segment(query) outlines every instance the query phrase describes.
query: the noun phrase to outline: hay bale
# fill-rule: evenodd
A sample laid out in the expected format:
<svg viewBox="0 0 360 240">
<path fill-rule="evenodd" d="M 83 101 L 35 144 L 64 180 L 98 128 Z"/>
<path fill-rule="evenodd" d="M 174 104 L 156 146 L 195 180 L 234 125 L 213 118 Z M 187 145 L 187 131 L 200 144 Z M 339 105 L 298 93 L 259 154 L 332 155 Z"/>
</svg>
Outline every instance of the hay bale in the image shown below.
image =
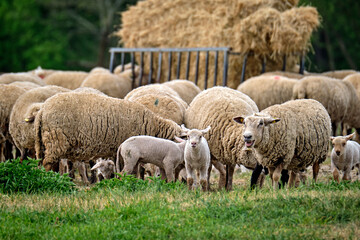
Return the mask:
<svg viewBox="0 0 360 240">
<path fill-rule="evenodd" d="M 275 0 L 239 0 L 235 1 L 219 0 L 215 1 L 205 0 L 192 1 L 180 0 L 148 0 L 139 2 L 136 6 L 130 7 L 128 11 L 122 12 L 122 28 L 114 34 L 120 37 L 125 47 L 222 47 L 227 46 L 232 47 L 233 51 L 242 53 L 251 52 L 255 53 L 248 60 L 246 78 L 260 74 L 262 58 L 266 60 L 268 71 L 281 69 L 283 55 L 295 52 L 303 52 L 308 49 L 311 32 L 319 25 L 319 19 L 316 9 L 309 7 L 303 7 L 295 8 L 299 1 Z M 239 84 L 243 57 L 239 56 L 230 56 L 229 63 L 228 86 L 234 88 Z M 200 55 L 199 87 L 204 88 L 205 53 Z M 162 67 L 163 67 L 161 83 L 167 78 L 168 56 L 164 53 Z M 291 56 L 287 60 L 289 70 L 298 62 L 298 56 Z M 214 54 L 210 54 L 209 63 L 209 76 L 213 76 Z M 173 64 L 171 75 L 175 78 L 177 57 L 175 55 L 172 60 Z M 221 78 L 223 57 L 221 54 L 218 61 L 219 72 Z M 145 55 L 145 68 L 148 73 L 149 56 Z M 154 54 L 154 69 L 157 69 L 158 56 Z M 189 79 L 194 80 L 195 69 L 191 69 Z M 181 68 L 180 78 L 185 78 L 185 67 Z M 195 56 L 191 56 L 191 66 L 195 65 Z M 182 61 L 184 64 L 187 56 L 182 56 Z M 208 87 L 213 86 L 210 80 Z M 222 84 L 219 79 L 217 85 Z"/>
</svg>

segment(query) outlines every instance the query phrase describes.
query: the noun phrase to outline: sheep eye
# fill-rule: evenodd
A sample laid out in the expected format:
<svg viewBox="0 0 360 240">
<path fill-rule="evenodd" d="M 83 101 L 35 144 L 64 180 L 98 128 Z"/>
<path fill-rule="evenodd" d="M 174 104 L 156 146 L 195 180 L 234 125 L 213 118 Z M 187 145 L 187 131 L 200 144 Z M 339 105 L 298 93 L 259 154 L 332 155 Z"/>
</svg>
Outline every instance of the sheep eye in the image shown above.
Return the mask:
<svg viewBox="0 0 360 240">
<path fill-rule="evenodd" d="M 263 122 L 261 122 L 260 121 L 259 126 L 263 126 Z"/>
<path fill-rule="evenodd" d="M 347 144 L 343 143 L 342 145 L 345 146 Z"/>
</svg>

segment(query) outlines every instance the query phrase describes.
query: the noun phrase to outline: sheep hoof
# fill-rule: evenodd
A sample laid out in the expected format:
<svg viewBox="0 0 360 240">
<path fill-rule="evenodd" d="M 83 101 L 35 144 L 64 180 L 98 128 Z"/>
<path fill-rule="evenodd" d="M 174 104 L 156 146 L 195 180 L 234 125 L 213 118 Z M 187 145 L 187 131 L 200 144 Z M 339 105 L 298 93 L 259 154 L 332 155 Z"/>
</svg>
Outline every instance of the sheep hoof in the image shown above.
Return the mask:
<svg viewBox="0 0 360 240">
<path fill-rule="evenodd" d="M 187 178 L 187 183 L 189 190 L 192 190 L 193 184 L 194 182 L 193 178 Z"/>
</svg>

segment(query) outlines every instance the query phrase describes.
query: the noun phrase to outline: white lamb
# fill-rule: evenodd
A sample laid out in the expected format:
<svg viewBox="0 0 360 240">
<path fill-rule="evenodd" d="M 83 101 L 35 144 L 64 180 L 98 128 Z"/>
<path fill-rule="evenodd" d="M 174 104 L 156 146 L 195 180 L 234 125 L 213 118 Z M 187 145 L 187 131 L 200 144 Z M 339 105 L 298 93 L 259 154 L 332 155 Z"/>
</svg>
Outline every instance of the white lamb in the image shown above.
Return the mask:
<svg viewBox="0 0 360 240">
<path fill-rule="evenodd" d="M 115 165 L 113 161 L 109 159 L 105 159 L 99 158 L 101 159 L 98 159 L 96 164 L 91 168 L 92 172 L 93 170 L 97 170 L 97 174 L 99 182 L 104 179 L 109 179 L 114 177 L 115 169 Z"/>
<path fill-rule="evenodd" d="M 351 140 L 355 133 L 346 136 L 330 137 L 332 143 L 334 147 L 331 153 L 331 167 L 333 172 L 333 176 L 336 181 L 339 182 L 339 171 L 343 171 L 343 180 L 351 180 L 351 175 L 350 173 L 353 168 L 356 167 L 358 168 L 358 180 L 360 180 L 360 145 L 356 142 Z"/>
<path fill-rule="evenodd" d="M 203 191 L 208 191 L 208 170 L 211 164 L 210 151 L 207 141 L 203 135 L 210 130 L 210 126 L 203 130 L 193 129 L 186 129 L 183 124 L 182 127 L 183 131 L 187 138 L 184 153 L 184 157 L 186 170 L 187 174 L 187 183 L 190 191 L 193 187 L 195 176 L 195 171 L 196 169 L 200 176 L 200 184 Z"/>
</svg>

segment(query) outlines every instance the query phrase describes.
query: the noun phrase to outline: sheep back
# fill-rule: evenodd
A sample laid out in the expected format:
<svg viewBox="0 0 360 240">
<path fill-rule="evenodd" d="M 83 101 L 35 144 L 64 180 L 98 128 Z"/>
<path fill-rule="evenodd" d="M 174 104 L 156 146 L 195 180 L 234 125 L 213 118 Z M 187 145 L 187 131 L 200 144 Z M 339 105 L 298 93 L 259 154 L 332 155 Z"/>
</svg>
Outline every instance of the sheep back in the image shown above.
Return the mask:
<svg viewBox="0 0 360 240">
<path fill-rule="evenodd" d="M 30 82 L 43 86 L 47 85 L 40 79 L 40 78 L 29 73 L 5 73 L 7 74 L 2 74 L 0 77 L 0 84 L 9 84 L 13 82 Z"/>
<path fill-rule="evenodd" d="M 181 98 L 188 104 L 190 104 L 194 97 L 201 92 L 201 89 L 192 82 L 188 80 L 173 80 L 164 83 L 162 84 L 171 88 L 178 93 Z"/>
<path fill-rule="evenodd" d="M 85 78 L 87 77 L 88 73 L 80 71 L 58 71 L 44 78 L 44 82 L 48 85 L 54 85 L 59 86 L 73 90 L 80 87 Z"/>
</svg>

